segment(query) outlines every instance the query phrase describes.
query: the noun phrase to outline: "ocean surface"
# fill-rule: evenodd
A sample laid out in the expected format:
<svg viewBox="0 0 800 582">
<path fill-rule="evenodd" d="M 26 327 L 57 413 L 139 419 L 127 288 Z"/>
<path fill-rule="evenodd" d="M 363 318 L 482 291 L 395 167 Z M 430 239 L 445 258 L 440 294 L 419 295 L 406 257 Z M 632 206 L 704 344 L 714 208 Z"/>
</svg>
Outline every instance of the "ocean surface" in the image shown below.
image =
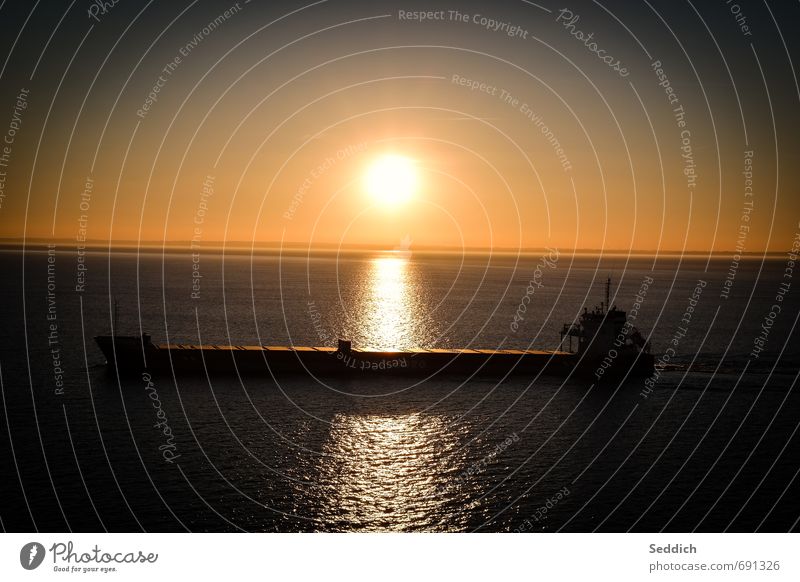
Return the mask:
<svg viewBox="0 0 800 582">
<path fill-rule="evenodd" d="M 781 531 L 798 530 L 800 450 L 798 394 L 800 286 L 785 258 L 743 258 L 576 256 L 555 251 L 526 255 L 436 255 L 412 252 L 265 256 L 146 252 L 78 255 L 71 249 L 57 247 L 52 251 L 0 252 L 3 323 L 0 364 L 2 382 L 0 524 L 4 530 L 81 531 Z M 660 371 L 655 381 L 594 382 L 590 379 L 545 377 L 412 379 L 395 377 L 333 379 L 215 376 L 118 378 L 91 339 L 115 326 L 120 334 L 150 333 L 155 342 L 333 346 L 340 336 L 363 348 L 558 348 L 560 328 L 605 299 L 605 281 L 611 276 L 611 304 L 636 315 L 633 323 L 651 343 Z"/>
</svg>

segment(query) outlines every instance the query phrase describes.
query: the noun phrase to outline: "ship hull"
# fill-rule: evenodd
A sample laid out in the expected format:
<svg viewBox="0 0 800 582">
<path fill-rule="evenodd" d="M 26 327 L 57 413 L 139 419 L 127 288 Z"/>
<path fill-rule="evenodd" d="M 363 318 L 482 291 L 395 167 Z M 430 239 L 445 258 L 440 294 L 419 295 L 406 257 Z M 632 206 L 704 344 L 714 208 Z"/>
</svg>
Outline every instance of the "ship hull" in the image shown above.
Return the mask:
<svg viewBox="0 0 800 582">
<path fill-rule="evenodd" d="M 320 376 L 355 376 L 404 375 L 423 377 L 437 375 L 475 375 L 496 377 L 543 374 L 566 377 L 572 375 L 601 381 L 626 376 L 650 376 L 653 372 L 653 356 L 645 353 L 621 354 L 610 364 L 568 352 L 528 350 L 440 350 L 386 351 L 358 350 L 339 351 L 332 348 L 206 345 L 187 345 L 181 344 L 157 345 L 150 343 L 149 338 L 98 336 L 95 340 L 105 356 L 109 367 L 125 374 L 155 373 L 194 374 L 254 374 L 275 375 L 298 374 Z"/>
</svg>

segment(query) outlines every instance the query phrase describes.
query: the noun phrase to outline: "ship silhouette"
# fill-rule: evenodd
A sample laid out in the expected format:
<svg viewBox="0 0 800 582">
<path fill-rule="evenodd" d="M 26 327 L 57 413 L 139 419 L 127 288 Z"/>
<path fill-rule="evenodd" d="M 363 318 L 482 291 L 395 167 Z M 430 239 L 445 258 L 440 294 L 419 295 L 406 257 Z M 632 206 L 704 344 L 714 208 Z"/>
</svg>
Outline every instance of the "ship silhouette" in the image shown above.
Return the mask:
<svg viewBox="0 0 800 582">
<path fill-rule="evenodd" d="M 651 376 L 654 372 L 654 358 L 650 351 L 650 345 L 636 328 L 631 325 L 625 312 L 609 306 L 610 277 L 606 284 L 606 301 L 590 311 L 586 308 L 576 322 L 562 326 L 559 350 L 478 349 L 419 349 L 399 351 L 354 348 L 349 340 L 339 338 L 337 346 L 310 347 L 306 346 L 154 344 L 149 334 L 135 335 L 101 335 L 94 338 L 106 358 L 107 365 L 121 373 L 234 373 L 338 375 L 381 374 L 427 376 L 442 374 L 507 376 L 543 373 L 548 375 L 589 377 L 598 380 L 628 376 Z"/>
</svg>

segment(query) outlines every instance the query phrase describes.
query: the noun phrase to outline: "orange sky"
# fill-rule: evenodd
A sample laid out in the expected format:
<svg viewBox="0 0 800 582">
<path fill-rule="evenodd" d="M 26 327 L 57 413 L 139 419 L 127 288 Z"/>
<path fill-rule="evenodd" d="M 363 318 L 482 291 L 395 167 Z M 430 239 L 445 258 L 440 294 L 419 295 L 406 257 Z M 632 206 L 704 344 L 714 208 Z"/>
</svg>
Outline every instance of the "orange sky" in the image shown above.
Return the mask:
<svg viewBox="0 0 800 582">
<path fill-rule="evenodd" d="M 216 64 L 231 44 L 220 36 L 197 49 L 170 74 L 148 111 L 139 114 L 149 91 L 177 46 L 168 43 L 136 64 L 141 54 L 115 55 L 124 76 L 107 67 L 88 92 L 88 73 L 64 88 L 44 125 L 50 94 L 32 92 L 5 186 L 0 236 L 77 239 L 84 214 L 86 235 L 93 240 L 293 242 L 392 248 L 409 239 L 420 246 L 529 248 L 548 246 L 600 249 L 723 251 L 736 247 L 745 201 L 752 199 L 745 250 L 780 250 L 789 247 L 800 217 L 793 141 L 787 145 L 787 126 L 778 124 L 778 153 L 764 87 L 752 86 L 738 94 L 714 77 L 701 86 L 665 36 L 649 44 L 653 55 L 663 55 L 664 66 L 687 114 L 682 128 L 650 63 L 633 40 L 610 33 L 604 38 L 608 51 L 625 56 L 632 75 L 621 79 L 546 19 L 530 22 L 551 45 L 476 33 L 465 42 L 465 28 L 408 27 L 394 16 L 373 22 L 349 25 L 348 33 L 321 33 L 303 42 L 303 51 L 284 50 L 263 61 L 266 50 L 250 45 Z M 394 208 L 379 205 L 364 191 L 363 175 L 374 160 L 390 152 L 415 160 L 420 185 L 411 200 Z M 744 159 L 746 150 L 753 150 L 753 197 L 745 198 Z M 683 130 L 687 131 L 697 182 L 687 181 Z M 384 48 L 404 44 L 429 44 L 438 29 L 437 48 Z M 277 32 L 264 45 L 271 49 L 294 37 Z M 87 178 L 92 179 L 91 200 L 80 208 Z M 736 97 L 746 113 L 747 144 Z M 241 34 L 242 20 L 230 23 L 229 33 Z M 776 95 L 773 106 L 785 111 L 784 95 Z"/>
</svg>

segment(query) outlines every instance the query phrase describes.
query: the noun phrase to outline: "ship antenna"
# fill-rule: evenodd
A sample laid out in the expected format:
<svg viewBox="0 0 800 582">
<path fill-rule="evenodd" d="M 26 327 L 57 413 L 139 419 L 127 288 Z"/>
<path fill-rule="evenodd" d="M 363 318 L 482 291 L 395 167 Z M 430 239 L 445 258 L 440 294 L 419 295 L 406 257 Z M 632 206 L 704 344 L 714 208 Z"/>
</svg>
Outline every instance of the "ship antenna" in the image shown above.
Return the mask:
<svg viewBox="0 0 800 582">
<path fill-rule="evenodd" d="M 610 290 L 611 280 L 610 276 L 608 276 L 606 284 L 606 309 L 610 311 Z"/>
</svg>

